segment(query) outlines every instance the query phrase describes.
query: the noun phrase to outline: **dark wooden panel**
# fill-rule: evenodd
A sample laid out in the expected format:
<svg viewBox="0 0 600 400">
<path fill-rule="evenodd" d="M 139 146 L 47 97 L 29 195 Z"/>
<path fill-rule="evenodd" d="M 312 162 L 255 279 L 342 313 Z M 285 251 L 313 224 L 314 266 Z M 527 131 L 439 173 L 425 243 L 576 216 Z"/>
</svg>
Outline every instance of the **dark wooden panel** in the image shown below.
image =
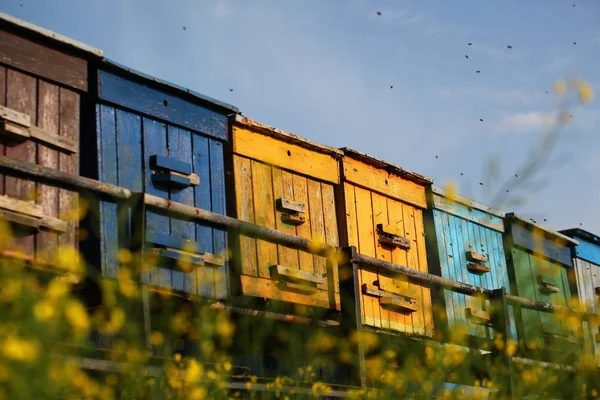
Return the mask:
<svg viewBox="0 0 600 400">
<path fill-rule="evenodd" d="M 59 87 L 44 81 L 38 81 L 38 100 L 37 98 L 38 115 L 37 126 L 52 133 L 58 134 L 59 128 Z M 58 217 L 59 189 L 53 186 L 39 184 L 38 191 L 39 204 L 41 205 L 44 215 Z M 58 242 L 58 236 L 56 232 L 39 231 L 36 243 L 36 257 L 43 261 L 49 261 L 51 257 L 51 252 L 56 249 Z M 58 169 L 58 151 L 38 143 L 37 145 L 38 159 L 39 164 L 49 168 Z"/>
<path fill-rule="evenodd" d="M 12 67 L 26 71 L 30 73 L 86 92 L 88 88 L 87 77 L 87 64 L 86 60 L 47 47 L 5 31 L 0 30 L 0 62 Z"/>
<path fill-rule="evenodd" d="M 0 106 L 6 106 L 6 88 L 7 70 L 4 66 L 0 66 Z M 4 174 L 0 174 L 0 195 L 5 195 L 4 187 L 5 179 Z M 0 154 L 5 155 L 5 147 L 4 140 L 0 138 Z"/>
<path fill-rule="evenodd" d="M 159 119 L 223 140 L 227 140 L 227 117 L 224 115 L 175 96 L 114 74 L 100 70 L 98 78 L 98 87 L 99 97 L 103 100 L 111 102 Z"/>
<path fill-rule="evenodd" d="M 7 73 L 6 96 L 6 106 L 19 112 L 29 115 L 31 120 L 35 121 L 36 115 L 36 98 L 37 94 L 36 79 L 8 68 Z M 8 196 L 24 200 L 33 200 L 35 196 L 36 183 L 26 179 L 16 178 L 7 176 L 5 180 L 5 189 Z M 12 158 L 31 163 L 36 163 L 36 147 L 34 142 L 30 141 L 26 141 L 21 143 L 6 145 L 5 150 L 5 155 Z M 16 239 L 16 244 L 21 247 L 25 254 L 30 255 L 34 255 L 34 235 L 30 235 Z"/>
<path fill-rule="evenodd" d="M 540 232 L 533 232 L 517 223 L 512 223 L 511 228 L 512 239 L 514 244 L 531 251 L 537 254 L 559 262 L 567 266 L 573 266 L 572 262 L 571 251 L 569 247 L 563 244 L 559 244 L 547 237 Z"/>
</svg>

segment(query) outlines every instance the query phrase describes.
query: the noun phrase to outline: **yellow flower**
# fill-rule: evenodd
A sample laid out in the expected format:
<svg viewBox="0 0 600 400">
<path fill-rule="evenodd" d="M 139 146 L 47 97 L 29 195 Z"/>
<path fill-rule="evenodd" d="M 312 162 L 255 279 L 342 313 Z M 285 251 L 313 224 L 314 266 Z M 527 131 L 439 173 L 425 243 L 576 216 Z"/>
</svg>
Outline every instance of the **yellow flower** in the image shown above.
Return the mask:
<svg viewBox="0 0 600 400">
<path fill-rule="evenodd" d="M 58 267 L 74 274 L 81 275 L 85 272 L 85 265 L 80 253 L 75 248 L 71 246 L 66 245 L 64 246 L 60 246 L 57 250 L 57 265 Z"/>
<path fill-rule="evenodd" d="M 5 302 L 10 302 L 17 298 L 21 294 L 22 290 L 22 282 L 18 280 L 11 280 L 5 279 L 2 283 L 2 287 L 0 290 L 0 301 Z"/>
<path fill-rule="evenodd" d="M 217 320 L 216 326 L 216 330 L 218 334 L 222 337 L 226 338 L 230 338 L 233 334 L 235 330 L 235 325 L 228 320 L 227 321 L 226 317 L 222 317 Z"/>
<path fill-rule="evenodd" d="M 7 337 L 2 343 L 2 351 L 5 357 L 18 361 L 26 362 L 30 362 L 34 360 L 38 357 L 39 349 L 39 343 L 36 341 L 31 341 L 15 337 Z"/>
<path fill-rule="evenodd" d="M 37 302 L 34 306 L 33 311 L 35 318 L 40 321 L 47 321 L 54 317 L 55 313 L 55 309 L 53 305 L 47 301 L 42 300 Z"/>
<path fill-rule="evenodd" d="M 563 81 L 556 81 L 554 84 L 553 89 L 556 94 L 560 96 L 562 96 L 566 91 L 567 87 L 565 82 Z"/>
<path fill-rule="evenodd" d="M 131 278 L 131 271 L 125 267 L 121 267 L 117 272 L 117 277 L 119 285 L 120 292 L 125 296 L 129 298 L 133 298 L 136 293 L 136 287 L 134 282 Z"/>
<path fill-rule="evenodd" d="M 70 300 L 65 307 L 65 315 L 68 321 L 71 325 L 76 333 L 79 334 L 84 335 L 88 333 L 90 328 L 90 321 L 86 310 L 82 304 L 78 301 L 74 300 Z"/>
<path fill-rule="evenodd" d="M 199 382 L 203 374 L 203 369 L 201 365 L 195 360 L 191 359 L 188 363 L 187 367 L 185 371 L 185 375 L 184 377 L 186 384 L 190 384 L 194 383 Z"/>
<path fill-rule="evenodd" d="M 165 340 L 165 337 L 161 332 L 157 331 L 153 331 L 150 336 L 150 340 L 151 344 L 155 346 L 159 346 L 163 344 Z"/>
<path fill-rule="evenodd" d="M 201 400 L 205 399 L 207 395 L 207 390 L 202 387 L 198 387 L 191 390 L 188 397 L 191 400 Z"/>
<path fill-rule="evenodd" d="M 592 88 L 590 84 L 586 82 L 579 82 L 577 86 L 578 86 L 578 92 L 581 102 L 586 103 L 593 101 L 594 97 L 594 93 Z"/>
</svg>

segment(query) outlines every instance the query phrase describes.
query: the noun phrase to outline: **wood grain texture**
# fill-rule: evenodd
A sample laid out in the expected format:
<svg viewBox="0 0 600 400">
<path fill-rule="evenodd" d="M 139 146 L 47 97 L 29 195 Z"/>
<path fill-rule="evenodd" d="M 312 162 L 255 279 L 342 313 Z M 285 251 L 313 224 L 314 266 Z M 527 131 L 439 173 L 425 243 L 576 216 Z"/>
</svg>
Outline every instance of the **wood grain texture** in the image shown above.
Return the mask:
<svg viewBox="0 0 600 400">
<path fill-rule="evenodd" d="M 67 138 L 73 141 L 79 141 L 80 119 L 80 99 L 78 94 L 74 91 L 60 87 L 59 95 L 60 99 L 60 108 L 59 112 L 60 124 L 59 135 Z M 59 189 L 59 204 L 58 217 L 65 220 L 69 219 L 73 212 L 78 206 L 78 193 L 69 190 Z M 65 172 L 76 175 L 79 175 L 79 154 L 71 154 L 63 152 L 58 153 L 59 170 Z M 59 243 L 77 246 L 77 240 L 75 234 L 75 229 L 76 223 L 69 223 L 69 230 L 59 238 Z"/>
<path fill-rule="evenodd" d="M 456 216 L 500 232 L 504 232 L 504 223 L 503 219 L 495 215 L 487 213 L 478 209 L 470 208 L 464 205 L 452 201 L 442 196 L 433 193 L 433 208 L 437 209 Z"/>
<path fill-rule="evenodd" d="M 357 247 L 359 253 L 422 271 L 428 271 L 425 248 L 423 219 L 421 210 L 408 204 L 382 194 L 375 190 L 370 190 L 354 184 L 346 182 L 344 188 L 346 214 L 345 229 L 348 245 Z M 431 336 L 434 330 L 430 291 L 400 275 L 393 275 L 384 271 L 376 272 L 360 268 L 360 283 L 379 287 L 383 291 L 392 291 L 416 299 L 416 312 L 407 313 L 381 306 L 379 299 L 363 292 L 360 297 L 362 321 L 366 325 L 418 335 Z M 378 224 L 387 225 L 411 242 L 409 251 L 399 248 L 391 249 L 381 244 L 376 228 Z"/>
<path fill-rule="evenodd" d="M 207 102 L 192 102 L 177 95 L 167 88 L 161 90 L 154 87 L 154 82 L 150 81 L 141 83 L 136 76 L 125 78 L 116 74 L 101 70 L 98 75 L 98 86 L 99 96 L 101 100 L 116 104 L 165 122 L 177 125 L 216 139 L 227 140 L 227 116 L 212 110 Z"/>
<path fill-rule="evenodd" d="M 38 106 L 37 125 L 42 128 L 52 133 L 59 134 L 59 111 L 60 106 L 59 87 L 43 81 L 38 81 Z M 44 214 L 53 217 L 59 217 L 59 189 L 52 186 L 40 184 L 38 188 L 38 202 L 41 206 Z M 37 258 L 41 261 L 52 262 L 52 257 L 51 252 L 55 250 L 59 243 L 59 238 L 57 234 L 53 232 L 48 232 L 40 231 L 36 243 L 36 252 Z M 41 144 L 37 144 L 38 163 L 43 166 L 55 169 L 59 167 L 58 151 Z"/>
<path fill-rule="evenodd" d="M 572 264 L 571 251 L 569 246 L 565 245 L 563 241 L 553 240 L 550 238 L 543 232 L 536 229 L 530 230 L 518 223 L 511 223 L 511 232 L 510 232 L 513 243 L 525 249 L 536 253 L 539 255 L 561 263 L 571 268 Z"/>
<path fill-rule="evenodd" d="M 48 47 L 0 29 L 0 62 L 14 68 L 19 69 L 40 77 L 83 91 L 87 91 L 88 87 L 87 64 L 86 60 Z"/>
<path fill-rule="evenodd" d="M 304 148 L 298 145 L 289 143 L 240 127 L 233 126 L 233 151 L 237 154 L 246 156 L 281 168 L 328 182 L 337 184 L 340 180 L 339 171 L 339 163 L 335 158 L 328 154 L 324 154 Z"/>
<path fill-rule="evenodd" d="M 0 105 L 6 106 L 6 99 L 7 77 L 7 69 L 0 64 Z M 4 174 L 0 174 L 0 194 L 5 194 L 5 178 Z M 5 155 L 5 143 L 4 139 L 0 137 L 0 154 Z"/>
<path fill-rule="evenodd" d="M 581 309 L 593 313 L 598 313 L 599 296 L 596 292 L 596 288 L 600 286 L 600 266 L 582 259 L 576 258 L 574 262 L 577 289 L 578 295 L 581 305 Z M 587 321 L 583 323 L 585 345 L 587 351 L 595 355 L 597 365 L 600 365 L 600 343 L 596 342 L 595 336 L 599 331 L 599 326 Z M 581 246 L 582 240 L 578 238 Z"/>
<path fill-rule="evenodd" d="M 36 109 L 37 87 L 35 78 L 16 71 L 9 68 L 7 72 L 6 97 L 6 106 L 29 116 L 31 120 L 36 120 Z M 34 201 L 36 187 L 35 182 L 26 179 L 11 177 L 7 176 L 5 180 L 5 191 L 8 196 L 23 200 Z M 30 141 L 26 141 L 21 143 L 10 143 L 5 148 L 5 155 L 19 160 L 36 164 L 36 147 L 34 142 Z M 25 254 L 34 254 L 35 244 L 35 235 L 29 235 L 24 237 L 16 238 L 16 244 Z"/>
<path fill-rule="evenodd" d="M 378 169 L 355 160 L 349 157 L 345 157 L 343 161 L 343 171 L 345 180 L 392 198 L 396 199 L 421 208 L 426 208 L 427 206 L 425 191 L 425 187 L 414 182 L 410 181 L 389 173 L 382 169 Z"/>
<path fill-rule="evenodd" d="M 339 240 L 337 229 L 333 186 L 327 183 L 276 167 L 257 160 L 249 159 L 244 156 L 233 154 L 233 170 L 236 198 L 236 216 L 248 221 L 302 237 L 337 246 Z M 236 262 L 241 264 L 239 280 L 244 276 L 271 279 L 276 282 L 277 278 L 271 276 L 270 269 L 271 265 L 280 265 L 324 277 L 318 285 L 318 290 L 324 290 L 330 297 L 329 307 L 336 307 L 339 302 L 339 285 L 335 263 L 328 263 L 325 258 L 264 241 L 240 237 L 239 251 L 234 251 Z M 303 205 L 305 222 L 299 225 L 293 225 L 283 220 L 283 212 L 277 208 L 277 199 L 285 198 Z M 287 301 L 305 305 L 306 296 L 300 295 L 294 299 L 294 293 L 290 292 L 286 294 Z M 242 287 L 243 294 L 251 296 L 256 295 L 247 291 L 247 287 Z M 332 225 L 326 227 L 326 221 L 333 221 Z"/>
</svg>

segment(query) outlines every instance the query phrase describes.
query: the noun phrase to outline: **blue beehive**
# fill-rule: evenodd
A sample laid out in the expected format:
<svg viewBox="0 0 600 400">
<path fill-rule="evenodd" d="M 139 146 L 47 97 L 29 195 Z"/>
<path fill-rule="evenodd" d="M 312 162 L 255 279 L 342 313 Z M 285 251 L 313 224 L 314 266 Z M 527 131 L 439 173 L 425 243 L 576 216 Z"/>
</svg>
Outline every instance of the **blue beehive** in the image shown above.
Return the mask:
<svg viewBox="0 0 600 400">
<path fill-rule="evenodd" d="M 228 134 L 227 116 L 237 112 L 236 108 L 106 61 L 99 68 L 97 75 L 97 101 L 95 105 L 96 143 L 87 142 L 88 152 L 94 151 L 98 153 L 96 170 L 88 166 L 88 176 L 95 177 L 101 181 L 218 213 L 225 213 L 225 198 L 223 146 Z M 165 213 L 149 209 L 144 212 L 144 253 L 158 255 L 158 267 L 151 269 L 144 278 L 151 286 L 168 289 L 208 298 L 226 298 L 228 293 L 228 267 L 225 261 L 226 232 L 199 223 L 169 216 Z M 99 240 L 101 267 L 104 276 L 115 277 L 119 268 L 118 249 L 128 246 L 132 231 L 141 229 L 133 220 L 134 210 L 125 205 L 103 199 L 99 208 Z M 183 255 L 195 265 L 192 269 L 180 269 L 177 262 Z"/>
<path fill-rule="evenodd" d="M 504 220 L 501 212 L 462 196 L 456 195 L 449 198 L 443 190 L 433 187 L 428 194 L 428 201 L 430 205 L 426 220 L 426 238 L 428 253 L 428 264 L 431 273 L 457 281 L 491 290 L 505 288 L 510 292 L 510 286 L 503 244 Z M 488 300 L 481 299 L 444 289 L 440 299 L 443 303 L 450 331 L 459 324 L 467 327 L 469 335 L 483 339 L 493 339 L 493 333 L 490 323 L 490 304 Z M 511 333 L 515 338 L 514 324 L 511 317 Z"/>
</svg>

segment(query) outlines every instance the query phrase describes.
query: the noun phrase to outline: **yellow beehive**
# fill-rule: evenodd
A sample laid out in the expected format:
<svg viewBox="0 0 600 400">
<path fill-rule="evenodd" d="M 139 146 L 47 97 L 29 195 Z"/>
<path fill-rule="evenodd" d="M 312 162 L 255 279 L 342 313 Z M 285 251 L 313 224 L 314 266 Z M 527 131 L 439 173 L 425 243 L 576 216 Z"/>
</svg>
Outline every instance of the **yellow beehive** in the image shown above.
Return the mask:
<svg viewBox="0 0 600 400">
<path fill-rule="evenodd" d="M 340 210 L 341 244 L 356 247 L 358 253 L 418 270 L 428 272 L 424 232 L 423 210 L 427 207 L 425 188 L 432 184 L 431 180 L 354 150 L 342 149 L 345 154 L 343 161 L 343 189 L 341 193 L 345 210 Z M 429 336 L 433 335 L 433 321 L 430 289 L 409 281 L 404 276 L 360 266 L 358 276 L 354 278 L 354 284 L 360 287 L 360 311 L 363 325 L 420 335 Z"/>
<path fill-rule="evenodd" d="M 334 187 L 339 184 L 341 151 L 311 142 L 294 135 L 238 115 L 231 119 L 231 147 L 227 153 L 228 206 L 230 215 L 242 220 L 335 246 L 339 246 L 334 191 Z M 264 241 L 236 235 L 230 235 L 233 256 L 232 281 L 233 290 L 246 296 L 339 310 L 339 286 L 335 261 Z"/>
</svg>

